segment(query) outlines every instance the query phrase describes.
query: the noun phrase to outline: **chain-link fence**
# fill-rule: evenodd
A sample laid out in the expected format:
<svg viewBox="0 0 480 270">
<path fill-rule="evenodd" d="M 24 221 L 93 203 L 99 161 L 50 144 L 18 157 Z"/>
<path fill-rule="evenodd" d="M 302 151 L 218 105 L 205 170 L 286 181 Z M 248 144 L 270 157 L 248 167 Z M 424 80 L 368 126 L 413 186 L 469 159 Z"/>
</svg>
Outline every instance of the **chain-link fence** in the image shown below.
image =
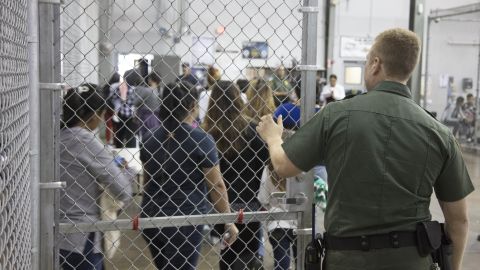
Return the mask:
<svg viewBox="0 0 480 270">
<path fill-rule="evenodd" d="M 31 256 L 30 181 L 29 142 L 29 92 L 27 9 L 27 0 L 18 1 L 1 1 L 0 6 L 0 135 L 0 269 L 26 269 L 30 268 Z"/>
<path fill-rule="evenodd" d="M 425 72 L 424 83 L 426 91 L 424 94 L 422 102 L 427 109 L 436 112 L 439 120 L 449 127 L 463 147 L 477 149 L 479 145 L 479 115 L 478 106 L 479 102 L 480 54 L 480 45 L 478 41 L 480 37 L 480 23 L 478 19 L 479 14 L 478 9 L 479 3 L 474 3 L 469 5 L 457 6 L 447 9 L 433 9 L 427 19 L 425 53 Z M 444 55 L 442 61 L 438 61 L 440 55 Z"/>
<path fill-rule="evenodd" d="M 299 62 L 306 54 L 302 47 L 305 37 L 304 13 L 313 14 L 319 10 L 314 7 L 303 9 L 300 0 L 279 1 L 169 0 L 105 1 L 82 0 L 78 1 L 63 1 L 60 8 L 62 60 L 62 77 L 67 87 L 62 94 L 61 130 L 57 142 L 59 146 L 60 178 L 67 186 L 60 194 L 58 235 L 55 242 L 61 268 L 103 265 L 108 269 L 241 269 L 293 269 L 297 260 L 297 218 L 303 228 L 306 219 L 299 219 L 305 208 L 309 190 L 301 185 L 305 177 L 301 175 L 293 179 L 282 179 L 272 173 L 267 147 L 254 129 L 260 117 L 267 114 L 282 115 L 290 135 L 300 126 L 300 79 Z M 316 67 L 311 60 L 303 70 L 310 70 L 314 79 Z M 314 39 L 316 33 L 316 19 L 309 32 Z M 313 106 L 301 110 L 313 111 Z"/>
</svg>

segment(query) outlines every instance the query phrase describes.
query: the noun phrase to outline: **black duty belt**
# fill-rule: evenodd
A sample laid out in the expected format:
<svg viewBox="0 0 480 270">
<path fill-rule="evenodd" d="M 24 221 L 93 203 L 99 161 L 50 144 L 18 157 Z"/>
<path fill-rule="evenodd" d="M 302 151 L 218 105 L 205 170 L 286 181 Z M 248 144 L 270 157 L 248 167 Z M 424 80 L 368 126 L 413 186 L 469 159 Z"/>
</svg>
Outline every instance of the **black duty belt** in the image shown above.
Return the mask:
<svg viewBox="0 0 480 270">
<path fill-rule="evenodd" d="M 372 249 L 399 248 L 404 247 L 417 246 L 416 232 L 408 231 L 400 231 L 398 232 L 393 232 L 385 234 L 372 235 L 353 237 L 337 237 L 325 234 L 325 245 L 327 250 L 357 250 L 368 251 Z"/>
</svg>

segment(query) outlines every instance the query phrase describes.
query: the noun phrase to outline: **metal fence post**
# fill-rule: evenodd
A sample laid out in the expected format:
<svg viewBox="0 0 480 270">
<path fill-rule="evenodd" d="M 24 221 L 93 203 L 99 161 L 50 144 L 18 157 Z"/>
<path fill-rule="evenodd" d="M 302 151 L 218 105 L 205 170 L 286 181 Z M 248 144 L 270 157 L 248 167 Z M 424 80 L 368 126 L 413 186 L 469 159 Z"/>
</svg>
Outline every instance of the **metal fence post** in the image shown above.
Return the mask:
<svg viewBox="0 0 480 270">
<path fill-rule="evenodd" d="M 40 183 L 48 183 L 53 181 L 59 177 L 58 154 L 58 144 L 55 143 L 55 137 L 59 132 L 59 111 L 60 97 L 58 93 L 51 90 L 52 87 L 45 87 L 40 84 L 40 91 L 40 128 Z M 42 68 L 39 71 L 39 79 L 41 83 L 54 83 L 60 81 L 60 2 L 56 3 L 52 1 L 39 2 L 38 12 L 39 16 L 39 64 Z M 40 192 L 40 200 L 39 205 L 41 210 L 40 219 L 40 269 L 56 269 L 58 265 L 57 253 L 54 248 L 55 240 L 54 222 L 55 218 L 54 201 L 55 200 L 54 191 L 50 190 L 45 190 Z"/>
<path fill-rule="evenodd" d="M 29 111 L 30 125 L 30 169 L 31 195 L 32 193 L 31 202 L 32 236 L 32 269 L 35 270 L 39 268 L 39 233 L 40 235 L 39 226 L 40 211 L 39 204 L 39 188 L 40 166 L 39 154 L 40 148 L 40 141 L 39 94 L 39 66 L 38 57 L 39 48 L 38 25 L 38 1 L 29 1 L 28 6 L 28 25 L 29 37 L 28 41 L 29 51 L 29 73 L 30 95 Z"/>
<path fill-rule="evenodd" d="M 16 1 L 0 1 L 0 55 L 1 60 L 0 71 L 0 269 L 31 269 L 32 257 L 31 251 L 32 243 L 31 195 L 30 160 L 37 153 L 29 153 L 30 147 L 30 138 L 31 126 L 29 125 L 31 113 L 29 109 L 30 101 L 30 68 L 31 63 L 29 56 L 31 47 L 29 32 L 29 16 L 30 8 L 29 1 L 20 0 Z"/>
<path fill-rule="evenodd" d="M 319 67 L 317 64 L 317 33 L 318 21 L 317 23 L 319 9 L 318 4 L 318 0 L 304 0 L 302 10 L 303 14 L 302 41 L 302 56 L 301 60 L 302 65 L 297 68 L 301 70 L 301 102 L 301 123 L 303 124 L 313 117 L 316 101 L 316 74 Z M 313 192 L 314 188 L 313 173 L 309 171 L 303 178 L 304 180 L 299 184 L 303 186 L 308 199 L 303 212 L 299 212 L 298 225 L 298 231 L 303 233 L 298 233 L 297 258 L 297 269 L 304 269 L 304 262 L 305 248 L 311 238 L 309 234 L 304 233 L 306 228 L 310 228 L 312 221 L 311 213 L 312 202 L 314 202 L 314 196 Z"/>
<path fill-rule="evenodd" d="M 113 48 L 114 44 L 111 42 L 110 37 L 111 21 L 110 17 L 112 0 L 107 0 L 98 2 L 99 8 L 99 40 L 100 42 L 98 51 L 99 55 L 99 64 L 98 68 L 99 74 L 99 78 L 98 79 L 99 85 L 103 85 L 107 84 L 111 76 L 115 70 L 115 62 Z"/>
<path fill-rule="evenodd" d="M 421 81 L 422 81 L 422 57 L 420 57 L 419 62 L 416 67 L 412 74 L 412 76 L 408 83 L 412 92 L 414 101 L 422 107 L 427 108 L 427 94 L 426 90 L 427 88 L 428 78 L 429 77 L 425 76 L 425 84 L 422 89 Z M 410 8 L 409 29 L 415 32 L 423 41 L 424 33 L 424 19 L 425 17 L 424 12 L 425 0 L 410 0 Z M 429 39 L 428 35 L 429 27 L 427 27 L 427 44 Z M 427 19 L 429 25 L 430 27 L 430 19 Z M 428 47 L 427 49 L 427 59 L 428 57 Z"/>
<path fill-rule="evenodd" d="M 480 111 L 478 111 L 480 107 L 480 96 L 479 98 L 480 90 L 480 42 L 479 42 L 478 49 L 477 71 L 476 84 L 476 95 L 475 93 L 476 100 L 475 104 L 477 109 L 475 117 L 476 119 L 474 125 L 474 144 L 476 149 L 478 149 L 479 142 L 478 142 L 480 138 Z M 479 34 L 479 41 L 480 41 L 480 32 Z"/>
</svg>

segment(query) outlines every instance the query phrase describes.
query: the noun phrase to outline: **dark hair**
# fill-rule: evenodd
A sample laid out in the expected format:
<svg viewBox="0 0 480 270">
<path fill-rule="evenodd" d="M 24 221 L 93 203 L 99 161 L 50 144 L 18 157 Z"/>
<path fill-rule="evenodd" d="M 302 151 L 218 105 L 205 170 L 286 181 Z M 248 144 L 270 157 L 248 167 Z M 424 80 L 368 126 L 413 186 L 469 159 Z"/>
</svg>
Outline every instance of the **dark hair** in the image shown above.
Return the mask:
<svg viewBox="0 0 480 270">
<path fill-rule="evenodd" d="M 457 104 L 462 103 L 463 103 L 465 99 L 463 98 L 465 97 L 460 96 L 458 98 L 457 96 L 456 102 Z"/>
<path fill-rule="evenodd" d="M 147 75 L 146 80 L 148 84 L 149 80 L 159 84 L 161 82 L 161 78 L 159 74 L 155 71 L 153 71 Z"/>
<path fill-rule="evenodd" d="M 244 103 L 240 96 L 240 92 L 237 86 L 232 81 L 217 81 L 214 85 L 211 93 L 206 117 L 203 124 L 203 128 L 215 139 L 218 149 L 223 155 L 231 157 L 241 151 L 247 143 L 245 140 L 244 132 L 246 132 L 249 125 L 248 117 L 243 114 L 244 110 Z"/>
<path fill-rule="evenodd" d="M 105 103 L 104 96 L 96 88 L 98 87 L 94 84 L 86 83 L 74 88 L 68 89 L 63 99 L 63 104 L 62 127 L 75 127 L 82 123 L 87 121 L 96 113 L 102 112 L 105 108 Z"/>
<path fill-rule="evenodd" d="M 138 70 L 134 69 L 129 69 L 131 70 L 127 70 L 124 74 L 124 79 L 126 83 L 130 86 L 138 86 L 143 84 L 144 83 L 143 79 Z"/>
<path fill-rule="evenodd" d="M 332 74 L 329 76 L 329 79 L 336 78 L 334 79 L 338 79 L 337 76 L 338 75 Z"/>
<path fill-rule="evenodd" d="M 159 117 L 163 124 L 166 129 L 171 132 L 175 130 L 185 118 L 186 118 L 198 99 L 198 93 L 193 85 L 185 81 L 181 81 L 174 84 L 168 84 L 164 90 L 162 104 L 159 113 Z"/>
<path fill-rule="evenodd" d="M 113 85 L 112 84 L 120 82 L 120 74 L 118 72 L 114 72 L 116 73 L 113 73 L 108 82 L 109 85 Z"/>
<path fill-rule="evenodd" d="M 118 72 L 114 72 L 116 73 L 113 73 L 109 80 L 102 88 L 102 95 L 106 98 L 108 98 L 110 95 L 111 90 L 111 86 L 116 83 L 119 83 L 120 81 L 120 75 Z"/>
<path fill-rule="evenodd" d="M 239 89 L 242 93 L 246 93 L 249 87 L 249 81 L 245 79 L 238 79 L 236 82 L 237 85 Z"/>
<path fill-rule="evenodd" d="M 468 93 L 466 97 L 468 100 L 468 98 L 472 98 L 473 96 L 473 94 L 472 93 Z"/>
<path fill-rule="evenodd" d="M 190 64 L 188 63 L 183 63 L 181 64 L 182 68 L 189 68 L 190 66 Z"/>
<path fill-rule="evenodd" d="M 207 87 L 210 89 L 214 86 L 217 81 L 220 81 L 221 77 L 220 72 L 218 69 L 213 66 L 209 66 L 207 70 Z"/>
</svg>

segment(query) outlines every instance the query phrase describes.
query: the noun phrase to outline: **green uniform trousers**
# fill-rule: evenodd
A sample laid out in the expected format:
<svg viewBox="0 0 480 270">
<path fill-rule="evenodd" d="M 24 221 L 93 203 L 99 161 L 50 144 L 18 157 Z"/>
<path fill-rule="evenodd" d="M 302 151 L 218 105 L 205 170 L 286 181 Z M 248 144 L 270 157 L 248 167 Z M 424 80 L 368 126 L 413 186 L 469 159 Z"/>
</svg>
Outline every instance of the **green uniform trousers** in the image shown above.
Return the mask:
<svg viewBox="0 0 480 270">
<path fill-rule="evenodd" d="M 326 260 L 326 266 L 325 270 L 431 270 L 432 260 L 430 256 L 424 257 L 420 257 L 416 247 L 405 247 L 396 249 L 391 248 L 366 251 L 327 251 Z"/>
</svg>

